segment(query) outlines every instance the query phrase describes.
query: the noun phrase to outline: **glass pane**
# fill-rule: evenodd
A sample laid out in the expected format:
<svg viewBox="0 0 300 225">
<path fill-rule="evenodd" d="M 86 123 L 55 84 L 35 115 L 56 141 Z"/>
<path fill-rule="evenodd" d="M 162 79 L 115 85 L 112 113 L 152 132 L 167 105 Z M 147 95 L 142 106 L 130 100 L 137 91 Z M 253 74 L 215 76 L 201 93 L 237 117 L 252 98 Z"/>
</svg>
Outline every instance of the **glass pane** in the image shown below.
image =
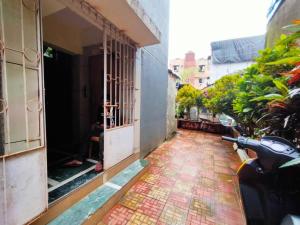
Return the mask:
<svg viewBox="0 0 300 225">
<path fill-rule="evenodd" d="M 16 49 L 20 51 L 22 50 L 21 34 L 21 1 L 19 0 L 3 0 L 3 11 L 4 25 L 5 41 L 6 47 Z"/>
<path fill-rule="evenodd" d="M 26 63 L 27 67 L 28 65 L 33 66 L 37 66 L 37 57 L 38 49 L 37 30 L 37 26 L 36 21 L 37 17 L 35 7 L 35 1 L 26 1 L 30 3 L 26 3 L 26 7 L 23 7 L 23 12 L 24 18 L 23 16 L 24 22 L 24 28 L 25 26 L 24 33 L 24 39 Z"/>
<path fill-rule="evenodd" d="M 9 131 L 10 139 L 10 153 L 26 149 L 26 130 L 25 109 L 24 88 L 23 71 L 22 66 L 10 63 L 6 63 L 7 80 L 8 98 L 9 127 L 10 133 Z"/>
<path fill-rule="evenodd" d="M 27 108 L 28 118 L 28 122 L 29 142 L 30 148 L 35 148 L 42 145 L 41 144 L 40 118 L 42 111 L 42 107 L 41 102 L 39 96 L 39 87 L 38 70 L 26 69 L 26 73 L 27 95 Z"/>
</svg>

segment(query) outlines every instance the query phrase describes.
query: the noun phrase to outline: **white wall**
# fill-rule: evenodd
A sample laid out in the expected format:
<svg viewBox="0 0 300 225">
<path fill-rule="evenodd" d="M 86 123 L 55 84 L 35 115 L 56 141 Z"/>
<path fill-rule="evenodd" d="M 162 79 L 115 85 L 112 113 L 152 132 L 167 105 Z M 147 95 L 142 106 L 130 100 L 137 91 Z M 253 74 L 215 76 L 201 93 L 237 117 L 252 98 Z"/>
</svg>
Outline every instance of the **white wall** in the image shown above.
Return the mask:
<svg viewBox="0 0 300 225">
<path fill-rule="evenodd" d="M 210 82 L 211 84 L 215 83 L 215 81 L 219 79 L 223 76 L 228 74 L 232 74 L 246 68 L 247 67 L 254 63 L 251 61 L 247 62 L 237 63 L 219 64 L 213 64 L 211 65 Z"/>
<path fill-rule="evenodd" d="M 176 78 L 173 76 L 169 74 L 168 77 L 168 87 L 167 106 L 167 118 L 166 123 L 167 121 L 166 132 L 166 137 L 167 139 L 171 137 L 177 129 L 177 121 L 175 117 L 176 111 L 175 109 L 176 105 L 176 97 L 177 93 L 176 82 Z"/>
<path fill-rule="evenodd" d="M 104 169 L 108 169 L 113 166 L 120 162 L 134 153 L 134 127 L 132 126 L 129 126 L 125 127 L 108 130 L 105 130 L 104 137 Z"/>
</svg>

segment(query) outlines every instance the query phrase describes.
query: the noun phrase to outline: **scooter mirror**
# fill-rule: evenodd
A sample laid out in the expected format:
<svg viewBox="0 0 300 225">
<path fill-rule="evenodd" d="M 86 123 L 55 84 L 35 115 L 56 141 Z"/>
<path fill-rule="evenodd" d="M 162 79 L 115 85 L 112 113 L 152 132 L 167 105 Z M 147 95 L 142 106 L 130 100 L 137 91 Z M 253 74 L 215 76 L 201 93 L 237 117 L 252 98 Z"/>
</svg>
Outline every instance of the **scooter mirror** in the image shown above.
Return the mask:
<svg viewBox="0 0 300 225">
<path fill-rule="evenodd" d="M 233 127 L 237 126 L 237 124 L 235 120 L 231 117 L 225 114 L 221 114 L 219 117 L 219 122 L 224 126 L 229 127 Z"/>
</svg>

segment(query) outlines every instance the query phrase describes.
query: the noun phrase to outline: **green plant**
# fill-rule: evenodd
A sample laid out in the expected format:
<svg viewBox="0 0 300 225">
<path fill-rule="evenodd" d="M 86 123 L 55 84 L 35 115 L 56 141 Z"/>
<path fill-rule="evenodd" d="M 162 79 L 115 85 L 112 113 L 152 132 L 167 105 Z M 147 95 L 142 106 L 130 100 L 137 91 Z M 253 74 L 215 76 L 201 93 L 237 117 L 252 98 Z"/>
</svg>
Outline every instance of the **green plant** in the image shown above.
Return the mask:
<svg viewBox="0 0 300 225">
<path fill-rule="evenodd" d="M 185 109 L 183 105 L 177 105 L 176 108 L 176 117 L 179 118 L 183 118 L 184 116 L 184 111 Z"/>
<path fill-rule="evenodd" d="M 236 119 L 236 115 L 233 110 L 232 105 L 234 99 L 235 99 L 237 92 L 236 87 L 237 83 L 240 78 L 240 74 L 235 74 L 233 75 L 228 75 L 224 76 L 220 79 L 211 87 L 207 89 L 206 94 L 206 98 L 202 101 L 204 102 L 204 106 L 215 115 L 221 113 L 227 114 L 228 115 Z"/>
<path fill-rule="evenodd" d="M 182 109 L 186 109 L 188 118 L 189 120 L 190 114 L 190 109 L 194 106 L 196 105 L 196 99 L 198 95 L 198 90 L 193 87 L 190 85 L 185 85 L 179 90 L 176 97 L 176 101 L 179 105 L 179 110 L 180 108 L 182 113 Z"/>
<path fill-rule="evenodd" d="M 204 104 L 208 109 L 214 113 L 224 113 L 236 119 L 239 125 L 243 127 L 246 134 L 250 136 L 259 136 L 268 134 L 282 136 L 299 145 L 300 125 L 300 50 L 299 46 L 300 32 L 300 25 L 297 25 L 296 32 L 289 35 L 282 35 L 280 39 L 274 47 L 265 49 L 260 52 L 260 56 L 256 59 L 256 63 L 250 66 L 243 71 L 236 80 L 231 80 L 226 76 L 215 83 L 214 87 L 209 88 L 207 92 L 207 99 L 204 100 Z"/>
<path fill-rule="evenodd" d="M 197 91 L 195 102 L 195 104 L 197 108 L 197 114 L 199 117 L 200 110 L 203 106 L 204 108 L 204 98 L 205 98 L 202 92 L 201 91 Z"/>
</svg>

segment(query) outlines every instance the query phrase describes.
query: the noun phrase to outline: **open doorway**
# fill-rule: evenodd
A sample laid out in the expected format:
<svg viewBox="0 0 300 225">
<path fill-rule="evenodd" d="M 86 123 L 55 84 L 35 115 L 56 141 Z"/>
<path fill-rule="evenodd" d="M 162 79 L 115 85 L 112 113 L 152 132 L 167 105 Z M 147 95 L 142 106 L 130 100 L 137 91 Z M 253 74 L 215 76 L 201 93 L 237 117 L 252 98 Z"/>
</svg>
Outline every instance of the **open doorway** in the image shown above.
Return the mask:
<svg viewBox="0 0 300 225">
<path fill-rule="evenodd" d="M 44 73 L 45 91 L 46 113 L 46 122 L 48 170 L 49 202 L 53 201 L 69 192 L 74 188 L 96 176 L 102 169 L 97 168 L 98 164 L 103 165 L 103 129 L 94 127 L 104 123 L 103 122 L 101 107 L 95 109 L 94 104 L 89 104 L 89 107 L 85 107 L 85 115 L 90 114 L 90 130 L 85 129 L 84 127 L 80 128 L 80 117 L 78 107 L 84 107 L 80 102 L 79 93 L 74 87 L 79 82 L 75 64 L 77 56 L 72 55 L 60 50 L 50 47 L 44 44 Z M 83 97 L 88 99 L 91 103 L 96 101 L 92 96 L 99 92 L 97 102 L 99 106 L 103 105 L 103 76 L 99 76 L 98 71 L 91 71 L 90 76 L 89 91 L 86 86 L 82 91 Z M 90 84 L 96 81 L 97 85 L 92 85 Z M 81 133 L 87 133 L 82 136 Z"/>
<path fill-rule="evenodd" d="M 44 73 L 46 120 L 47 154 L 48 166 L 48 182 L 49 202 L 52 202 L 62 197 L 97 176 L 103 169 L 104 133 L 104 68 L 103 51 L 99 50 L 99 45 L 101 44 L 102 32 L 66 7 L 43 18 L 44 42 Z M 69 33 L 73 34 L 72 38 Z"/>
<path fill-rule="evenodd" d="M 73 128 L 74 130 L 73 123 L 72 100 L 72 84 L 73 80 L 72 73 L 72 55 L 63 52 L 44 45 L 44 78 L 46 94 L 45 92 L 46 114 L 47 115 L 46 120 L 47 145 L 48 153 L 48 165 L 51 166 L 64 159 L 64 156 L 67 156 L 73 152 L 75 141 L 72 134 Z"/>
<path fill-rule="evenodd" d="M 45 0 L 43 21 L 45 96 L 46 106 L 46 122 L 48 157 L 48 181 L 49 201 L 53 202 L 96 176 L 97 164 L 106 169 L 110 168 L 133 154 L 134 126 L 134 95 L 135 47 L 133 42 L 114 26 L 107 26 L 98 28 L 62 4 L 53 4 L 53 1 Z M 77 161 L 76 165 L 69 166 L 69 162 L 73 162 Z"/>
</svg>

